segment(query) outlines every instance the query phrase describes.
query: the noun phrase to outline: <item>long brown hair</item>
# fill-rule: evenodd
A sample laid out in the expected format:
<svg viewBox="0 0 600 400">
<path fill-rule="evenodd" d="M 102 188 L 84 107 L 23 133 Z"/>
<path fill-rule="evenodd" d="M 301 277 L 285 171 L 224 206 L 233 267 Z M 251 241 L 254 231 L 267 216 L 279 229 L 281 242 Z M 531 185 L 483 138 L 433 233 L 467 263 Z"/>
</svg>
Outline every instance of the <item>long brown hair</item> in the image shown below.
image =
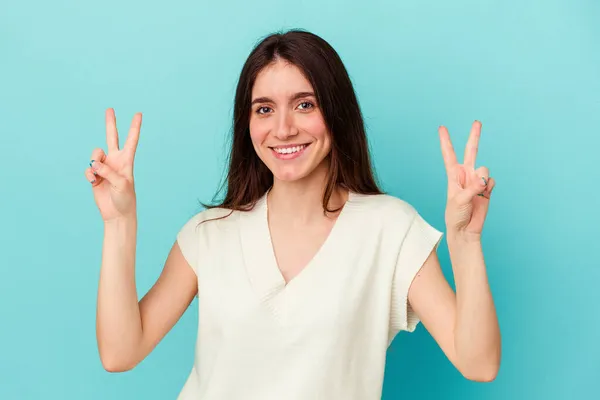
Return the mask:
<svg viewBox="0 0 600 400">
<path fill-rule="evenodd" d="M 325 211 L 333 211 L 328 208 L 330 198 L 337 187 L 363 194 L 382 194 L 374 178 L 363 119 L 353 86 L 346 69 L 337 52 L 322 38 L 312 33 L 302 30 L 291 30 L 284 33 L 274 33 L 264 38 L 254 47 L 243 66 L 237 86 L 235 97 L 232 140 L 229 154 L 227 177 L 217 194 L 226 186 L 226 192 L 222 201 L 216 204 L 204 206 L 208 208 L 222 207 L 227 209 L 245 211 L 253 208 L 255 204 L 273 185 L 273 174 L 256 154 L 252 144 L 249 129 L 252 89 L 257 76 L 261 70 L 279 59 L 283 59 L 299 68 L 313 87 L 318 104 L 331 137 L 332 146 L 329 156 L 329 164 L 326 188 L 323 199 L 323 207 Z"/>
</svg>

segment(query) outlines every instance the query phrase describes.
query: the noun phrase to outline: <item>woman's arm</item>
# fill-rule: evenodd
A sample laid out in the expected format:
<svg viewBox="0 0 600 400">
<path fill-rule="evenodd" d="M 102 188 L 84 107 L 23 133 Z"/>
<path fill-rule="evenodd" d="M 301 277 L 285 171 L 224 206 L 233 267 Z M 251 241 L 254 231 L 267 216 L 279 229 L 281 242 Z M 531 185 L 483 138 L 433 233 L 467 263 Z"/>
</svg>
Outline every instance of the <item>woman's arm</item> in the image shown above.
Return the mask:
<svg viewBox="0 0 600 400">
<path fill-rule="evenodd" d="M 134 218 L 110 221 L 105 224 L 105 228 L 97 306 L 97 340 L 101 361 L 106 370 L 112 372 L 120 372 L 132 369 L 147 356 L 179 319 L 192 301 L 197 292 L 197 281 L 195 273 L 183 256 L 177 243 L 173 245 L 160 276 L 157 281 L 144 297 L 138 302 L 135 279 L 135 265 L 137 222 Z"/>
<path fill-rule="evenodd" d="M 481 243 L 482 230 L 489 208 L 489 204 L 495 181 L 490 175 L 487 167 L 475 167 L 482 124 L 474 120 L 465 150 L 463 163 L 459 164 L 446 127 L 440 126 L 439 131 L 441 148 L 448 179 L 447 204 L 445 214 L 448 244 L 456 288 L 456 295 L 443 276 L 436 253 L 431 254 L 409 290 L 409 301 L 412 307 L 449 358 L 465 377 L 473 380 L 488 381 L 495 379 L 499 369 L 501 354 L 501 340 L 499 326 L 493 300 L 488 281 Z"/>
<path fill-rule="evenodd" d="M 449 245 L 456 288 L 456 295 L 443 275 L 437 254 L 433 251 L 410 286 L 408 298 L 411 307 L 448 358 L 464 377 L 471 380 L 485 382 L 494 380 L 499 370 L 501 355 L 501 340 L 499 326 L 487 277 L 480 244 L 454 242 L 449 238 Z"/>
</svg>

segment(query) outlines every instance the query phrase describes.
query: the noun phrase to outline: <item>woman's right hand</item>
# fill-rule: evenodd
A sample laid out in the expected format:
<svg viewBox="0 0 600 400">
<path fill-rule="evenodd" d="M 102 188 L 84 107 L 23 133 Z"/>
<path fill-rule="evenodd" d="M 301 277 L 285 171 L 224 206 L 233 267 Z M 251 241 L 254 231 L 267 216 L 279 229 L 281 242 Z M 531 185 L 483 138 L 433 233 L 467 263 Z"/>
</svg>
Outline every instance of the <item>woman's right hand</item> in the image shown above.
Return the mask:
<svg viewBox="0 0 600 400">
<path fill-rule="evenodd" d="M 123 148 L 119 150 L 119 141 L 114 110 L 110 107 L 106 112 L 106 129 L 108 153 L 106 153 L 100 148 L 95 149 L 92 153 L 89 166 L 85 171 L 85 177 L 91 182 L 94 199 L 102 217 L 105 222 L 123 218 L 136 218 L 136 198 L 134 185 L 133 170 L 134 158 L 138 143 L 142 117 L 141 113 L 137 113 L 133 118 L 127 138 Z"/>
</svg>

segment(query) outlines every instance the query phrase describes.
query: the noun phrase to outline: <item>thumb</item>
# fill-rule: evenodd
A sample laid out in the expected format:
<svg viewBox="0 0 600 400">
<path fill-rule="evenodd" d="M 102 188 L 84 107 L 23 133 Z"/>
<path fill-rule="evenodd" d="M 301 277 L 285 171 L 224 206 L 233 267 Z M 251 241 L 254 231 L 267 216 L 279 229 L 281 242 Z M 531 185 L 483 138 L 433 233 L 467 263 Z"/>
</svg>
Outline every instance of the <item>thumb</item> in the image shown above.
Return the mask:
<svg viewBox="0 0 600 400">
<path fill-rule="evenodd" d="M 93 159 L 90 163 L 92 170 L 98 175 L 110 183 L 115 189 L 119 190 L 123 190 L 127 183 L 126 179 L 120 175 L 109 166 L 101 162 Z"/>
<path fill-rule="evenodd" d="M 471 202 L 474 197 L 484 192 L 487 186 L 488 182 L 487 178 L 483 177 L 478 177 L 480 178 L 474 180 L 471 184 L 463 189 L 457 196 L 457 202 L 461 205 L 466 204 Z"/>
</svg>

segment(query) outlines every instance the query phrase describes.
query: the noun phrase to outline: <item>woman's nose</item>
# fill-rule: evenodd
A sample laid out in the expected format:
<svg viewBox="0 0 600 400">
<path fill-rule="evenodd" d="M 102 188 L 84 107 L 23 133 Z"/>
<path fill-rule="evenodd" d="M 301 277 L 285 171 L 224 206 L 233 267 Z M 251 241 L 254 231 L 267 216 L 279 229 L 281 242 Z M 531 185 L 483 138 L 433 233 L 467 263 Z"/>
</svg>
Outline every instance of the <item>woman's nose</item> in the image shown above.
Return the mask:
<svg viewBox="0 0 600 400">
<path fill-rule="evenodd" d="M 283 140 L 287 139 L 292 136 L 296 135 L 298 131 L 294 126 L 293 116 L 290 115 L 290 113 L 280 113 L 275 132 L 275 135 L 278 139 Z"/>
</svg>

